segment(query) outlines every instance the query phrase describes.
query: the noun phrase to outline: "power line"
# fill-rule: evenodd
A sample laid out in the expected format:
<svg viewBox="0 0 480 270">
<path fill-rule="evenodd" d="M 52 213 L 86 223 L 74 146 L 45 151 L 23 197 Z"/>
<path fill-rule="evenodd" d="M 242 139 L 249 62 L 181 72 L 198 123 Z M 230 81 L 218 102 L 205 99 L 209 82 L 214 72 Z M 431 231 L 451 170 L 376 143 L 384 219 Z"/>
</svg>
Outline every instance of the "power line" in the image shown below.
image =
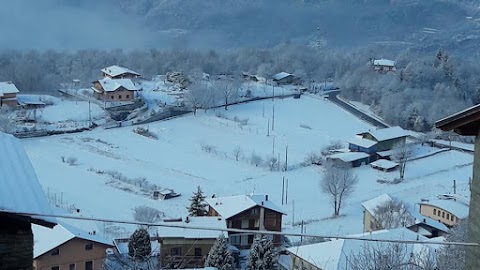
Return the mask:
<svg viewBox="0 0 480 270">
<path fill-rule="evenodd" d="M 0 213 L 6 213 L 34 217 L 44 217 L 59 218 L 79 220 L 104 222 L 122 224 L 138 225 L 152 227 L 165 227 L 187 229 L 226 232 L 230 232 L 248 234 L 282 235 L 285 236 L 308 237 L 331 239 L 356 240 L 360 241 L 375 242 L 394 243 L 415 244 L 436 245 L 463 246 L 480 247 L 480 243 L 464 242 L 445 242 L 431 241 L 413 240 L 391 239 L 375 239 L 358 236 L 339 236 L 297 233 L 292 233 L 273 231 L 257 230 L 226 228 L 221 228 L 197 226 L 189 226 L 177 224 L 169 224 L 169 222 L 157 223 L 153 223 L 133 221 L 120 220 L 101 218 L 77 217 L 77 216 L 54 214 L 48 214 L 25 212 L 19 212 L 0 209 Z"/>
</svg>

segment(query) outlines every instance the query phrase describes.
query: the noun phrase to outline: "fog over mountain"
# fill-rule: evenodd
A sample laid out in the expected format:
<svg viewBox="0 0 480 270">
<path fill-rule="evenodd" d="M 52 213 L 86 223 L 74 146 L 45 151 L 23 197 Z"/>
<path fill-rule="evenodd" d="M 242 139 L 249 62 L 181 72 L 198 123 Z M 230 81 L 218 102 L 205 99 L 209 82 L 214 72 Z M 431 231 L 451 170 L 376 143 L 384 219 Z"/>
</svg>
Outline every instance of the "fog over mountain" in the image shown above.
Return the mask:
<svg viewBox="0 0 480 270">
<path fill-rule="evenodd" d="M 463 50 L 477 48 L 479 31 L 478 8 L 474 6 L 474 1 L 418 0 L 216 0 L 201 1 L 197 0 L 106 0 L 102 1 L 86 0 L 80 1 L 58 0 L 3 0 L 0 9 L 0 30 L 4 37 L 0 41 L 0 48 L 41 49 L 121 48 L 128 49 L 159 48 L 172 47 L 203 48 L 269 47 L 285 42 L 291 42 L 331 47 L 352 47 L 375 43 L 382 43 L 403 48 L 410 46 L 427 47 L 432 44 L 454 47 L 461 45 Z"/>
</svg>

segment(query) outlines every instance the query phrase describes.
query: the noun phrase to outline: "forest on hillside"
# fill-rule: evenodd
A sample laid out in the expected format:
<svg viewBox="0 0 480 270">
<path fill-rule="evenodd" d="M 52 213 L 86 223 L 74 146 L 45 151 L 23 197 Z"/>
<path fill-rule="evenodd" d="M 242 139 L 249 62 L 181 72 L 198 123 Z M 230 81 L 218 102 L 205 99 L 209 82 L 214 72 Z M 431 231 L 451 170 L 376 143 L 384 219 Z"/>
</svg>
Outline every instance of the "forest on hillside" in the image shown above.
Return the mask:
<svg viewBox="0 0 480 270">
<path fill-rule="evenodd" d="M 182 49 L 125 51 L 121 50 L 82 50 L 71 52 L 50 50 L 46 51 L 19 51 L 9 50 L 0 52 L 0 80 L 14 81 L 23 93 L 42 93 L 55 94 L 61 83 L 79 79 L 83 82 L 83 87 L 89 87 L 91 82 L 99 77 L 101 68 L 114 64 L 127 66 L 142 73 L 145 78 L 172 71 L 179 71 L 192 76 L 203 73 L 240 75 L 244 71 L 269 78 L 277 72 L 286 71 L 301 77 L 306 87 L 313 82 L 334 81 L 337 86 L 341 88 L 341 95 L 349 99 L 359 101 L 368 105 L 388 122 L 406 128 L 421 131 L 431 130 L 435 121 L 450 114 L 480 102 L 480 80 L 477 75 L 480 71 L 480 65 L 471 59 L 458 58 L 441 49 L 427 53 L 419 51 L 407 50 L 388 56 L 397 61 L 397 72 L 389 74 L 380 74 L 372 70 L 371 60 L 377 57 L 381 48 L 374 46 L 353 50 L 317 49 L 308 46 L 287 43 L 267 49 L 247 49 L 211 51 Z"/>
</svg>

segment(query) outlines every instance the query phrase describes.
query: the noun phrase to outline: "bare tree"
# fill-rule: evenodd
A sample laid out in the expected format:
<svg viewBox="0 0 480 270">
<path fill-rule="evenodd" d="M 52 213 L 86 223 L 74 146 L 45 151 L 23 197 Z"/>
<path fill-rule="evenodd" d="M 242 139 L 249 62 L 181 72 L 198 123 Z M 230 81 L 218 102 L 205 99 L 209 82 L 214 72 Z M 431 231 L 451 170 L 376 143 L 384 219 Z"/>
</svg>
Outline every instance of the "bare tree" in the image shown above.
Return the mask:
<svg viewBox="0 0 480 270">
<path fill-rule="evenodd" d="M 405 170 L 407 161 L 412 157 L 412 146 L 404 142 L 399 142 L 392 147 L 392 152 L 391 159 L 395 161 L 400 164 L 399 165 L 400 180 L 401 182 L 404 178 Z"/>
<path fill-rule="evenodd" d="M 434 252 L 427 247 L 422 248 L 419 252 L 413 252 L 413 247 L 409 247 L 407 244 L 401 243 L 383 243 L 381 244 L 365 243 L 361 252 L 352 255 L 348 257 L 349 269 L 354 270 L 437 270 L 436 263 L 436 258 Z"/>
<path fill-rule="evenodd" d="M 196 110 L 202 106 L 202 100 L 204 99 L 205 91 L 205 87 L 200 84 L 202 83 L 194 83 L 196 84 L 192 84 L 188 87 L 188 91 L 185 96 L 185 97 L 189 105 L 192 107 L 194 115 L 196 115 Z"/>
<path fill-rule="evenodd" d="M 350 168 L 334 166 L 333 164 L 327 164 L 325 170 L 323 177 L 320 182 L 321 190 L 331 197 L 332 205 L 334 208 L 334 216 L 336 217 L 340 215 L 340 211 L 342 204 L 343 200 L 354 191 L 355 186 L 358 181 L 358 177 L 354 174 Z"/>
<path fill-rule="evenodd" d="M 225 111 L 226 110 L 227 110 L 229 102 L 231 102 L 231 99 L 237 96 L 238 92 L 240 86 L 238 81 L 231 81 L 224 80 L 220 81 L 217 81 L 214 86 L 221 94 L 224 100 Z"/>
<path fill-rule="evenodd" d="M 461 270 L 465 269 L 466 248 L 463 246 L 445 246 L 439 251 L 438 262 L 439 269 L 457 270 Z M 458 224 L 450 230 L 450 233 L 446 237 L 446 241 L 459 242 L 463 242 L 467 240 L 468 219 L 464 219 Z"/>
<path fill-rule="evenodd" d="M 408 226 L 414 223 L 414 218 L 402 202 L 391 200 L 393 201 L 388 201 L 376 207 L 373 214 L 374 214 L 375 219 L 378 223 L 379 227 L 383 229 L 390 229 Z"/>
<path fill-rule="evenodd" d="M 237 147 L 233 149 L 233 154 L 235 158 L 236 161 L 240 161 L 239 160 L 243 153 L 242 148 L 239 146 L 237 146 Z"/>
</svg>

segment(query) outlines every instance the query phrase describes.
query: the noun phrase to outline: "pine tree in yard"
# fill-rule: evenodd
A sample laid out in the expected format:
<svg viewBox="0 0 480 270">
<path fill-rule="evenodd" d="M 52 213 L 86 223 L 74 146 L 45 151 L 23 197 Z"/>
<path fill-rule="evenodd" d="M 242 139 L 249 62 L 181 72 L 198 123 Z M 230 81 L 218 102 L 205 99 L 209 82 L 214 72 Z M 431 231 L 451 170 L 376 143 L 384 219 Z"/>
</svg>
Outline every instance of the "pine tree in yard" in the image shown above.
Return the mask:
<svg viewBox="0 0 480 270">
<path fill-rule="evenodd" d="M 143 228 L 138 228 L 130 237 L 130 239 L 128 245 L 129 252 L 129 256 L 133 257 L 136 260 L 143 260 L 148 258 L 148 257 L 151 253 L 151 249 L 150 236 L 147 230 Z"/>
<path fill-rule="evenodd" d="M 277 256 L 273 245 L 273 241 L 266 236 L 257 235 L 250 249 L 249 255 L 247 259 L 247 269 L 252 270 L 274 270 L 278 269 L 277 260 Z"/>
<path fill-rule="evenodd" d="M 207 257 L 205 261 L 205 267 L 214 267 L 220 270 L 234 270 L 235 266 L 234 259 L 231 253 L 228 249 L 227 244 L 227 240 L 224 236 L 223 233 L 217 240 L 209 252 Z"/>
<path fill-rule="evenodd" d="M 204 196 L 200 186 L 197 187 L 197 192 L 194 192 L 192 197 L 190 198 L 191 204 L 189 207 L 187 207 L 190 216 L 205 216 L 207 213 L 205 200 L 206 196 Z"/>
</svg>

